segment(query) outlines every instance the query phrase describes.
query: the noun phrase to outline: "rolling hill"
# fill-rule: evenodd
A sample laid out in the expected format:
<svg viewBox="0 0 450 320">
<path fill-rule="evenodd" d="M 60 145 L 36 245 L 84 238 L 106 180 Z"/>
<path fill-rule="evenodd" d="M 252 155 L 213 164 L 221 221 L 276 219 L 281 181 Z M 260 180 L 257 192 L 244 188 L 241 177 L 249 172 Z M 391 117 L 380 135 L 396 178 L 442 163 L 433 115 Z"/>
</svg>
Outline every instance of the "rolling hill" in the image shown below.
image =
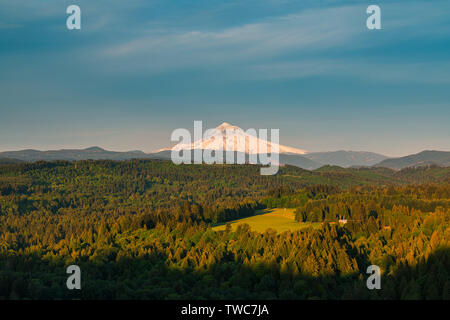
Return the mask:
<svg viewBox="0 0 450 320">
<path fill-rule="evenodd" d="M 315 162 L 319 163 L 323 165 L 334 165 L 342 167 L 363 166 L 371 166 L 389 158 L 383 155 L 371 152 L 357 151 L 348 151 L 340 150 L 338 151 L 328 152 L 308 153 L 303 156 Z"/>
<path fill-rule="evenodd" d="M 0 158 L 11 158 L 29 162 L 42 160 L 42 161 L 65 160 L 89 160 L 87 159 L 96 160 L 127 160 L 137 158 L 148 158 L 148 155 L 141 151 L 134 151 L 122 152 L 108 151 L 98 147 L 91 147 L 84 149 L 67 149 L 43 151 L 29 149 L 18 151 L 9 151 L 0 153 Z"/>
<path fill-rule="evenodd" d="M 295 154 L 279 154 L 279 162 L 283 165 L 290 165 L 298 167 L 309 170 L 313 170 L 321 167 L 322 164 L 309 159 L 303 155 Z M 171 150 L 163 150 L 165 151 L 160 151 L 156 153 L 148 154 L 148 158 L 153 159 L 171 160 Z M 248 160 L 249 156 L 247 153 L 244 158 Z M 237 157 L 238 152 L 235 152 L 235 160 Z M 193 159 L 193 150 L 190 150 L 192 154 Z M 225 155 L 224 158 L 225 160 Z"/>
<path fill-rule="evenodd" d="M 11 158 L 0 158 L 0 165 L 11 164 L 13 164 L 22 163 L 23 161 L 17 159 Z"/>
<path fill-rule="evenodd" d="M 433 165 L 437 166 L 446 167 L 450 166 L 450 152 L 442 151 L 431 151 L 427 150 L 419 153 L 403 157 L 386 159 L 382 161 L 375 165 L 375 167 L 384 167 L 393 169 L 397 170 L 409 167 L 416 167 Z"/>
</svg>

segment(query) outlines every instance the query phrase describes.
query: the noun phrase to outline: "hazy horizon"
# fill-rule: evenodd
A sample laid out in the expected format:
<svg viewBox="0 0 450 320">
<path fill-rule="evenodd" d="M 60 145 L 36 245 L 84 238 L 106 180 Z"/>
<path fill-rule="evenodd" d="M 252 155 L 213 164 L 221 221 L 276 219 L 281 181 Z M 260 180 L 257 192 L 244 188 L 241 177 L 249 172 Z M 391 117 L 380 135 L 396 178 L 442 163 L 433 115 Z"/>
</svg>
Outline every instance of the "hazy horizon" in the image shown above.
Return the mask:
<svg viewBox="0 0 450 320">
<path fill-rule="evenodd" d="M 5 152 L 12 152 L 28 150 L 43 151 L 49 151 L 72 150 L 83 150 L 91 148 L 98 148 L 102 149 L 106 151 L 119 152 L 129 152 L 138 151 L 143 152 L 147 154 L 154 153 L 159 151 L 158 149 L 146 151 L 140 149 L 136 149 L 124 148 L 122 149 L 106 148 L 100 145 L 84 145 L 80 146 L 55 146 L 48 148 L 44 149 L 29 147 L 31 148 L 21 148 L 5 150 L 0 149 L 0 153 Z M 339 149 L 335 149 L 333 150 L 321 150 L 317 151 L 305 150 L 307 154 L 316 153 L 323 153 L 344 151 L 345 152 L 370 152 L 385 156 L 389 158 L 394 158 L 406 156 L 419 153 L 425 151 L 439 151 L 450 152 L 450 150 L 438 149 L 424 149 L 416 152 L 400 155 L 392 156 L 388 154 L 381 153 L 368 150 L 361 150 Z M 169 145 L 172 146 L 176 144 L 176 142 L 173 142 Z M 167 145 L 163 147 L 170 147 Z M 288 147 L 294 147 L 292 146 L 288 145 Z M 283 145 L 282 143 L 279 144 Z"/>
<path fill-rule="evenodd" d="M 167 139 L 166 144 L 162 144 L 155 148 L 151 149 L 141 148 L 137 144 L 133 149 L 133 144 L 127 145 L 104 145 L 92 143 L 82 144 L 60 144 L 51 145 L 39 144 L 22 147 L 14 147 L 9 149 L 0 147 L 0 152 L 31 150 L 44 151 L 51 151 L 67 149 L 68 150 L 80 150 L 94 147 L 98 147 L 108 151 L 122 152 L 133 151 L 141 151 L 145 153 L 153 153 L 159 150 L 159 149 L 175 145 L 176 142 L 170 142 L 170 136 L 173 130 L 177 129 L 176 127 L 171 130 L 167 130 L 167 137 L 163 134 L 162 136 Z M 422 152 L 423 151 L 450 151 L 450 147 L 446 149 L 444 148 L 431 147 L 419 148 L 415 151 L 403 153 L 397 153 L 393 155 L 383 152 L 366 149 L 352 149 L 335 147 L 334 149 L 323 150 L 317 149 L 312 149 L 312 150 L 304 148 L 300 145 L 290 144 L 284 143 L 282 135 L 280 133 L 280 144 L 291 147 L 304 149 L 308 153 L 334 152 L 341 151 L 366 152 L 371 152 L 386 156 L 390 158 L 401 157 Z M 186 126 L 182 128 L 188 129 L 193 135 L 193 127 Z M 207 129 L 217 127 L 215 126 L 208 126 L 203 128 L 203 132 Z M 256 129 L 265 129 L 264 127 L 258 128 L 252 127 Z M 240 127 L 245 130 L 249 128 L 244 127 Z M 295 136 L 291 139 L 295 140 Z M 279 130 L 282 134 L 282 129 Z M 231 121 L 230 123 L 234 125 Z"/>
</svg>

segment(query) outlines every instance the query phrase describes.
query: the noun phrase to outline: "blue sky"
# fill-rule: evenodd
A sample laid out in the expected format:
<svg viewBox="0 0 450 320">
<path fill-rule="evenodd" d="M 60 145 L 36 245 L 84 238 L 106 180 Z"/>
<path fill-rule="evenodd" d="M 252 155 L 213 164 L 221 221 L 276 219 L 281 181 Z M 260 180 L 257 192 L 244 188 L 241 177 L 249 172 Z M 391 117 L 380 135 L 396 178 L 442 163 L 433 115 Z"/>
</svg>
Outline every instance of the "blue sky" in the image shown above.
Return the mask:
<svg viewBox="0 0 450 320">
<path fill-rule="evenodd" d="M 206 128 L 214 127 L 225 121 L 244 128 L 279 128 L 281 143 L 310 151 L 359 150 L 378 152 L 391 156 L 401 156 L 427 149 L 450 150 L 450 1 L 400 1 L 244 0 L 238 1 L 200 0 L 132 0 L 12 1 L 0 0 L 0 150 L 78 148 L 96 145 L 112 150 L 142 150 L 148 152 L 171 144 L 170 135 L 175 128 L 193 128 L 193 120 L 203 120 Z M 82 12 L 82 30 L 66 30 L 66 7 L 71 4 L 80 5 Z M 370 3 L 381 6 L 382 30 L 366 29 L 366 8 Z"/>
</svg>

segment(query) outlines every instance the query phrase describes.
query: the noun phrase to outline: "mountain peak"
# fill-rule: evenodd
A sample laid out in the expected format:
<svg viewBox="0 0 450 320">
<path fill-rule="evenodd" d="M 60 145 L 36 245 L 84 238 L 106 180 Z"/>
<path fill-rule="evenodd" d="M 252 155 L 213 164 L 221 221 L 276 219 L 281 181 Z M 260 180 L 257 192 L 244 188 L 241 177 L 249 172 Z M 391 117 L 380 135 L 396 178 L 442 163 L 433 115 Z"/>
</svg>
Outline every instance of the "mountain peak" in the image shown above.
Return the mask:
<svg viewBox="0 0 450 320">
<path fill-rule="evenodd" d="M 105 151 L 105 150 L 97 146 L 92 146 L 94 147 L 91 147 L 84 149 L 85 151 L 100 152 Z"/>
<path fill-rule="evenodd" d="M 239 151 L 244 152 L 247 154 L 256 154 L 270 152 L 276 148 L 278 148 L 278 153 L 295 154 L 306 154 L 305 150 L 298 149 L 282 145 L 261 139 L 245 131 L 239 127 L 226 122 L 225 121 L 202 138 L 190 143 L 178 144 L 174 146 L 157 150 L 155 152 L 169 151 L 174 150 L 206 150 Z"/>
<path fill-rule="evenodd" d="M 237 127 L 230 124 L 231 123 L 223 122 L 222 124 L 217 127 L 217 129 L 233 128 L 235 128 Z"/>
</svg>

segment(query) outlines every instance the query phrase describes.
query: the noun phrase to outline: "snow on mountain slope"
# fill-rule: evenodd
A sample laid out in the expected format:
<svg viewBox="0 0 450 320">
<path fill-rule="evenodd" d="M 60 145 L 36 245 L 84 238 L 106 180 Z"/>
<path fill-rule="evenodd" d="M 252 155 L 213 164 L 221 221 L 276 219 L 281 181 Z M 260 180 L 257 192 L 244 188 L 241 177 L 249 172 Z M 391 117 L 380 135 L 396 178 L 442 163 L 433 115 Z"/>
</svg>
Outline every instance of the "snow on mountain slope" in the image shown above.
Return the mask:
<svg viewBox="0 0 450 320">
<path fill-rule="evenodd" d="M 253 132 L 250 130 L 245 131 L 237 126 L 234 126 L 226 122 L 225 122 L 215 128 L 205 131 L 203 138 L 188 144 L 178 144 L 172 147 L 160 149 L 154 152 L 159 152 L 173 150 L 186 150 L 203 149 L 214 150 L 237 151 L 244 152 L 248 154 L 256 154 L 270 152 L 273 148 L 275 151 L 278 146 L 278 153 L 293 154 L 298 154 L 303 155 L 307 151 L 278 144 L 265 140 L 268 137 L 258 138 L 257 135 L 261 133 L 257 129 Z M 270 130 L 266 131 L 270 134 Z"/>
</svg>

